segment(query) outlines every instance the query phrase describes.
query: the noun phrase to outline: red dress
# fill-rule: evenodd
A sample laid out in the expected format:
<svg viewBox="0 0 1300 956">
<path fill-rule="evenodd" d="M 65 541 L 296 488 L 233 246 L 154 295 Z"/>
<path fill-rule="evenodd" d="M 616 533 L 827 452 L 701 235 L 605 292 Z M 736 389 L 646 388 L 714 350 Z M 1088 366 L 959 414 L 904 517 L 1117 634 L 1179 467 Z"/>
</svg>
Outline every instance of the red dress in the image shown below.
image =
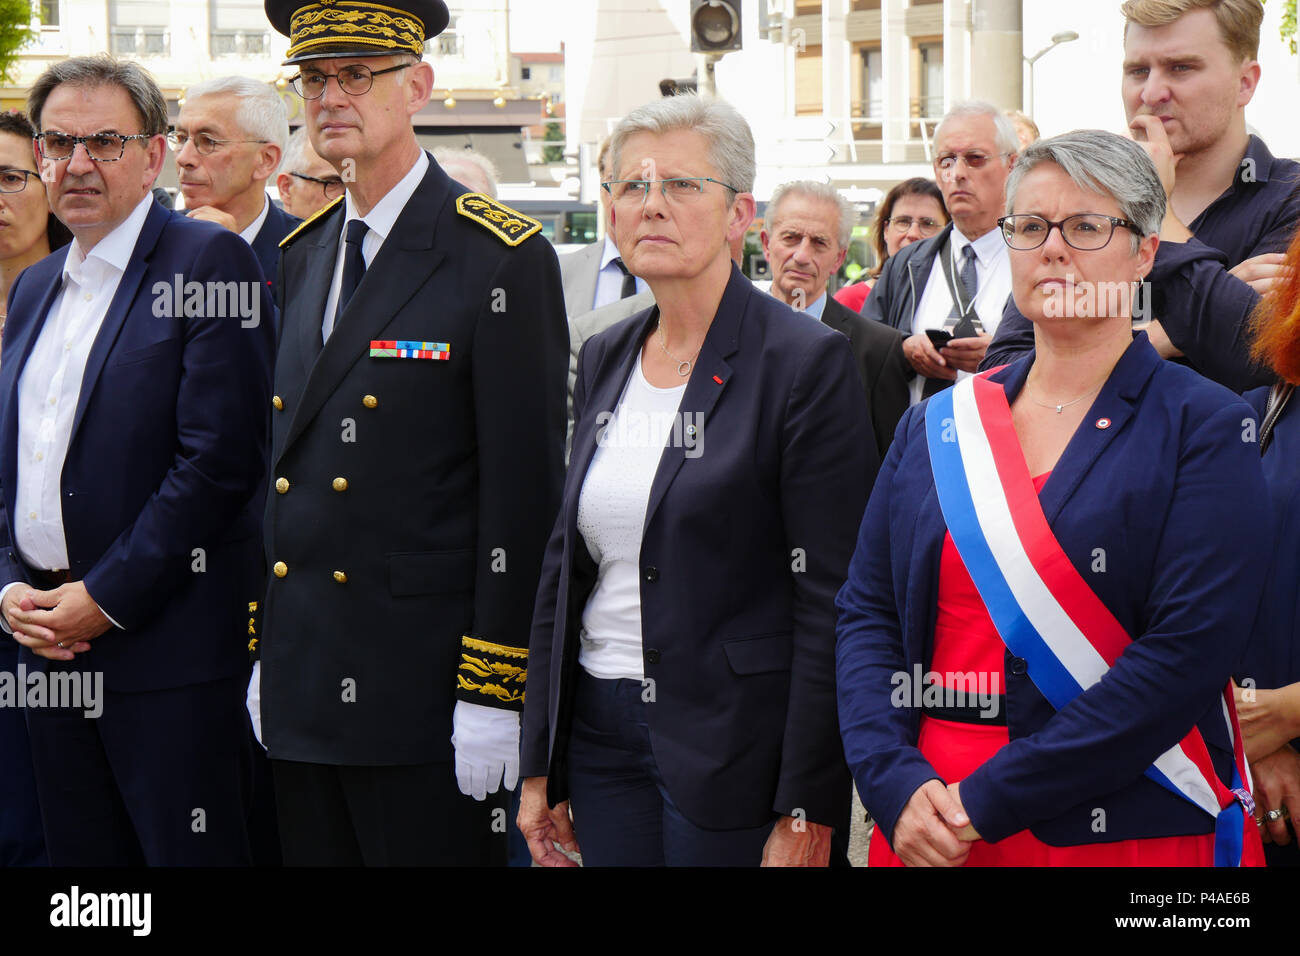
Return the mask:
<svg viewBox="0 0 1300 956">
<path fill-rule="evenodd" d="M 1137 839 L 1063 847 L 1042 843 L 1027 828 L 995 843 L 973 842 L 966 866 L 1214 866 L 1214 834 Z M 941 559 L 933 659 L 928 669 L 940 674 L 972 671 L 997 675 L 997 691 L 1005 691 L 1006 683 L 1003 668 L 1005 648 L 950 536 L 946 534 Z M 1006 726 L 963 723 L 921 715 L 918 748 L 947 784 L 963 780 L 1010 741 Z M 1254 821 L 1246 815 L 1242 865 L 1264 866 L 1263 847 Z M 871 835 L 868 866 L 903 866 L 879 829 Z M 1048 474 L 1034 479 L 1035 489 L 1040 492 Z"/>
</svg>

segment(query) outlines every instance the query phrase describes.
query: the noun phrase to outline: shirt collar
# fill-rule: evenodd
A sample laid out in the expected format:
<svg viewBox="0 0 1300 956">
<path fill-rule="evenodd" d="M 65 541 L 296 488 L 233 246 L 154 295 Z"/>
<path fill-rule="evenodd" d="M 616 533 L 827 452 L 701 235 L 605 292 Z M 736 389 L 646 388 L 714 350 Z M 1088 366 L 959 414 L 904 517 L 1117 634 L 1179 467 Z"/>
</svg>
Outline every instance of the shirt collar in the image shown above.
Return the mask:
<svg viewBox="0 0 1300 956">
<path fill-rule="evenodd" d="M 98 264 L 89 266 L 95 270 L 110 267 L 120 273 L 124 272 L 133 254 L 146 218 L 155 201 L 152 192 L 147 192 L 127 218 L 102 239 L 87 253 L 83 251 L 79 239 L 74 238 L 65 259 L 63 274 L 65 281 L 71 279 L 80 285 L 88 265 L 87 260 L 97 260 Z"/>
<path fill-rule="evenodd" d="M 956 262 L 960 263 L 963 248 L 968 245 L 973 247 L 976 258 L 980 264 L 986 266 L 990 265 L 997 256 L 1005 253 L 1005 241 L 996 227 L 973 241 L 967 238 L 954 223 L 951 233 L 952 252 Z"/>
<path fill-rule="evenodd" d="M 257 236 L 269 213 L 270 202 L 263 191 L 264 203 L 260 213 L 250 225 L 240 233 L 241 238 L 246 242 L 251 245 Z"/>
<path fill-rule="evenodd" d="M 1248 144 L 1234 180 L 1234 186 L 1238 183 L 1268 183 L 1269 173 L 1275 158 L 1262 139 L 1252 133 L 1248 138 Z"/>
<path fill-rule="evenodd" d="M 604 271 L 607 266 L 615 259 L 620 258 L 620 253 L 618 248 L 607 233 L 605 237 L 600 266 L 600 271 Z"/>
<path fill-rule="evenodd" d="M 819 297 L 807 306 L 804 311 L 813 318 L 820 321 L 822 318 L 827 299 L 827 293 L 824 291 Z"/>
<path fill-rule="evenodd" d="M 408 173 L 379 200 L 366 216 L 359 216 L 350 192 L 346 193 L 344 229 L 347 222 L 356 219 L 362 219 L 370 231 L 376 233 L 381 243 L 387 238 L 400 214 L 422 180 L 429 167 L 429 157 L 422 149 L 418 158 Z"/>
</svg>

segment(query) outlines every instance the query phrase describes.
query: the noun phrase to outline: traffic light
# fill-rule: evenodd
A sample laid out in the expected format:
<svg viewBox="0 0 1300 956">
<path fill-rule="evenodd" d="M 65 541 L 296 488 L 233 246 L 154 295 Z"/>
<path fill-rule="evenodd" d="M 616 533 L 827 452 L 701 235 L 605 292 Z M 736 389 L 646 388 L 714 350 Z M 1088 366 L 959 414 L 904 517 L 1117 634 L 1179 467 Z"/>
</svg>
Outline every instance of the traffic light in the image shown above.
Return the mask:
<svg viewBox="0 0 1300 956">
<path fill-rule="evenodd" d="M 693 53 L 723 53 L 742 49 L 741 30 L 741 0 L 691 0 L 691 49 Z"/>
</svg>

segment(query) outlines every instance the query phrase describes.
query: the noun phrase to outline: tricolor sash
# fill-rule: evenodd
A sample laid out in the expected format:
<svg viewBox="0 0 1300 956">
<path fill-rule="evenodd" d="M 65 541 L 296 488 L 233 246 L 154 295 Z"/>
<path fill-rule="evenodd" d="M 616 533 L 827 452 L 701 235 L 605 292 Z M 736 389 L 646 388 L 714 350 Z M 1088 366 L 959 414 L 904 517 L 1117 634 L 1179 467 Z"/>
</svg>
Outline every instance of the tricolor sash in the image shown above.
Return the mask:
<svg viewBox="0 0 1300 956">
<path fill-rule="evenodd" d="M 968 378 L 930 398 L 926 414 L 927 443 L 938 497 L 948 530 L 1003 642 L 1015 656 L 1025 659 L 1029 678 L 1058 712 L 1101 678 L 1133 640 L 1077 571 L 1051 531 L 1023 457 L 1003 388 L 983 374 Z M 1245 812 L 1254 812 L 1230 683 L 1223 692 L 1222 708 L 1235 756 L 1231 789 L 1221 784 L 1197 726 L 1146 769 L 1146 776 L 1199 807 L 1216 820 L 1215 866 L 1240 866 Z"/>
</svg>

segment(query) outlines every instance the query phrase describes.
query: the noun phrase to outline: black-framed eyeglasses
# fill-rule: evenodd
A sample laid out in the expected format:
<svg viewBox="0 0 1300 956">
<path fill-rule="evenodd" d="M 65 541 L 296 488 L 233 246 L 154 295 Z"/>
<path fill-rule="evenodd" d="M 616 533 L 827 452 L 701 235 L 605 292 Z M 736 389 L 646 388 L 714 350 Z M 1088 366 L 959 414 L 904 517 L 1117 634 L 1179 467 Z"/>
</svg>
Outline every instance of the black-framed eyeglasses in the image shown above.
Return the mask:
<svg viewBox="0 0 1300 956">
<path fill-rule="evenodd" d="M 17 193 L 24 190 L 29 178 L 39 178 L 39 172 L 18 168 L 2 168 L 0 172 L 0 193 Z"/>
<path fill-rule="evenodd" d="M 704 193 L 704 183 L 708 182 L 720 185 L 736 194 L 742 191 L 719 180 L 709 177 L 678 177 L 660 180 L 648 180 L 644 179 L 611 181 L 601 183 L 602 188 L 609 194 L 615 203 L 629 205 L 644 204 L 650 192 L 650 187 L 658 183 L 662 197 L 672 202 L 689 202 L 697 199 Z"/>
<path fill-rule="evenodd" d="M 1043 246 L 1053 228 L 1058 229 L 1065 242 L 1073 248 L 1083 251 L 1094 251 L 1105 247 L 1111 239 L 1115 229 L 1120 227 L 1129 229 L 1140 237 L 1143 233 L 1134 223 L 1121 218 L 1099 214 L 1077 214 L 1058 221 L 1050 221 L 1036 215 L 1018 214 L 1001 217 L 998 221 L 1005 242 L 1010 248 L 1021 251 L 1029 251 Z"/>
<path fill-rule="evenodd" d="M 982 169 L 993 157 L 981 151 L 969 151 L 960 153 L 946 154 L 937 157 L 936 166 L 942 171 L 950 171 L 955 168 L 958 159 L 964 161 L 967 167 L 972 170 Z M 1013 154 L 1006 152 L 994 154 L 1000 159 Z"/>
<path fill-rule="evenodd" d="M 341 195 L 344 190 L 344 184 L 341 178 L 320 178 L 297 172 L 291 172 L 290 175 L 302 180 L 320 185 L 324 198 L 331 199 Z"/>
<path fill-rule="evenodd" d="M 907 233 L 915 223 L 923 237 L 930 237 L 939 231 L 944 224 L 927 216 L 917 219 L 907 216 L 890 217 L 885 220 L 885 226 L 899 233 Z"/>
<path fill-rule="evenodd" d="M 78 144 L 83 144 L 89 157 L 96 162 L 115 162 L 123 158 L 126 142 L 134 140 L 150 140 L 154 134 L 134 134 L 128 135 L 106 132 L 77 136 L 56 131 L 45 131 L 34 135 L 42 157 L 54 161 L 70 160 Z"/>
<path fill-rule="evenodd" d="M 167 133 L 166 140 L 169 147 L 174 151 L 178 153 L 182 151 L 187 143 L 192 142 L 198 152 L 203 155 L 211 155 L 223 146 L 238 143 L 265 144 L 269 141 L 259 140 L 224 140 L 215 138 L 204 132 L 197 133 L 192 136 L 185 131 L 177 130 L 172 130 Z"/>
<path fill-rule="evenodd" d="M 374 77 L 408 68 L 414 64 L 405 63 L 380 70 L 372 70 L 364 65 L 360 64 L 345 67 L 335 74 L 328 74 L 315 71 L 301 72 L 289 81 L 300 97 L 306 100 L 318 99 L 324 95 L 330 78 L 334 78 L 343 92 L 354 96 L 366 94 L 372 87 Z"/>
</svg>

